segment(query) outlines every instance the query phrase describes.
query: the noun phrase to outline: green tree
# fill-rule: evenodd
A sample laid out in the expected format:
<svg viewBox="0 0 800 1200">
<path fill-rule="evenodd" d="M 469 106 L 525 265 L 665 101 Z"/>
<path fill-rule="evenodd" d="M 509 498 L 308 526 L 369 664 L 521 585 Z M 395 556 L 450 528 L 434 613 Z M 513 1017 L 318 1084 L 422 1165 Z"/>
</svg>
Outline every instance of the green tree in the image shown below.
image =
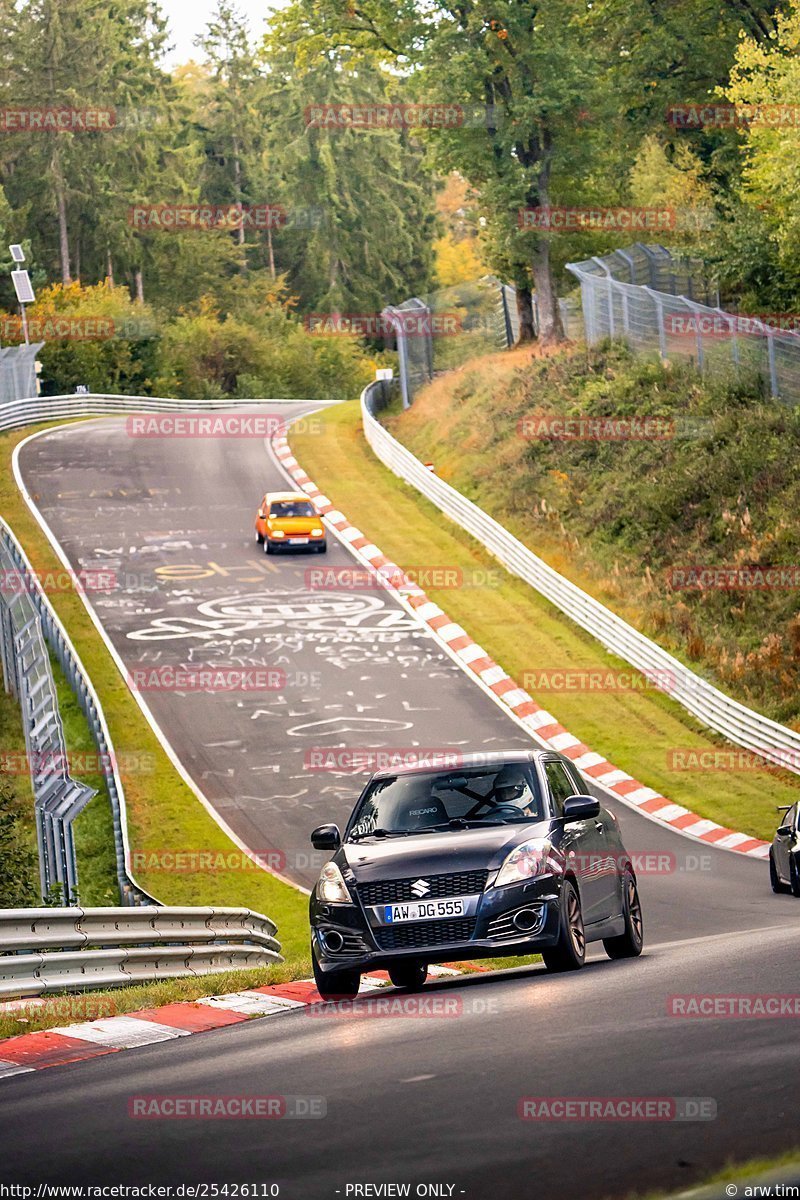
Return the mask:
<svg viewBox="0 0 800 1200">
<path fill-rule="evenodd" d="M 371 312 L 430 287 L 433 267 L 432 243 L 437 227 L 433 196 L 435 184 L 423 160 L 422 146 L 404 130 L 389 128 L 370 130 L 319 126 L 312 110 L 335 104 L 377 104 L 399 98 L 398 81 L 382 69 L 375 50 L 338 47 L 296 3 L 275 14 L 262 54 L 269 79 L 262 117 L 269 132 L 269 162 L 277 165 L 279 196 L 288 213 L 288 223 L 276 236 L 276 259 L 304 308 L 314 310 Z"/>
</svg>

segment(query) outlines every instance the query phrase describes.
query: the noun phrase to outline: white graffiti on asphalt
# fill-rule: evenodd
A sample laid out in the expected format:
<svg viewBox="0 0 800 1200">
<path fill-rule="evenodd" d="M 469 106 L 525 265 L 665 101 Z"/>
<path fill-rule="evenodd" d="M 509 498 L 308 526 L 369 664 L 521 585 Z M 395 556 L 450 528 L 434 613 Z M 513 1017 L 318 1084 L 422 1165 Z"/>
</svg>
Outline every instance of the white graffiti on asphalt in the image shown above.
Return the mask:
<svg viewBox="0 0 800 1200">
<path fill-rule="evenodd" d="M 198 617 L 161 617 L 138 629 L 128 632 L 127 637 L 135 641 L 157 641 L 193 638 L 208 640 L 215 638 L 232 638 L 241 633 L 276 630 L 295 630 L 302 633 L 302 641 L 316 640 L 315 634 L 349 641 L 348 632 L 355 640 L 363 629 L 367 640 L 381 640 L 384 634 L 402 635 L 421 632 L 417 622 L 402 610 L 388 607 L 380 597 L 331 592 L 323 596 L 316 592 L 297 591 L 262 591 L 236 594 L 203 602 L 196 607 Z"/>
</svg>

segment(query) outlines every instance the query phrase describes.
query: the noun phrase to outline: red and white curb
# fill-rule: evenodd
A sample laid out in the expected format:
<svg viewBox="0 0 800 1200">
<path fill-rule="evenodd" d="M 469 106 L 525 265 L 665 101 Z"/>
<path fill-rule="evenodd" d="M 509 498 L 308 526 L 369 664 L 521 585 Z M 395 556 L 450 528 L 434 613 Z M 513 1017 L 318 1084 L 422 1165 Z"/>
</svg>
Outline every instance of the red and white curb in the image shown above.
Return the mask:
<svg viewBox="0 0 800 1200">
<path fill-rule="evenodd" d="M 301 980 L 171 1004 L 15 1036 L 0 1041 L 0 1078 L 33 1072 L 49 1067 L 97 1057 L 245 1022 L 254 1018 L 282 1015 L 295 1009 L 326 1004 L 316 990 L 313 980 Z M 389 981 L 385 971 L 363 975 L 359 997 L 388 987 Z M 456 976 L 463 973 L 454 967 L 435 965 L 429 967 L 429 976 Z M 20 1007 L 46 1002 L 38 1000 L 18 1001 Z M 335 1002 L 330 1002 L 330 1011 L 335 1014 Z"/>
<path fill-rule="evenodd" d="M 285 471 L 309 497 L 325 520 L 356 556 L 375 571 L 381 585 L 394 592 L 411 608 L 449 653 L 499 700 L 541 745 L 556 751 L 571 759 L 582 774 L 626 804 L 670 828 L 701 842 L 761 859 L 768 857 L 770 843 L 724 827 L 711 820 L 703 818 L 648 787 L 595 752 L 564 728 L 552 714 L 539 705 L 456 623 L 417 585 L 368 538 L 348 521 L 308 476 L 294 457 L 285 436 L 277 435 L 272 440 L 272 449 Z"/>
</svg>

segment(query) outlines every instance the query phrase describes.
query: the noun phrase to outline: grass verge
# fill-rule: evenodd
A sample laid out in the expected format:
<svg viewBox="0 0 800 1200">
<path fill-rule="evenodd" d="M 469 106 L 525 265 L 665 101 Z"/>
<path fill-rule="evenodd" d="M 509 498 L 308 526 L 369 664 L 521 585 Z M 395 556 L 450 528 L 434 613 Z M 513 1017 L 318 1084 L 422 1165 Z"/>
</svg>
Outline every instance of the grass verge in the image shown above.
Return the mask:
<svg viewBox="0 0 800 1200">
<path fill-rule="evenodd" d="M 738 1163 L 730 1163 L 711 1176 L 688 1188 L 681 1188 L 680 1192 L 650 1192 L 641 1200 L 667 1200 L 671 1197 L 691 1197 L 696 1194 L 703 1195 L 705 1189 L 715 1185 L 730 1182 L 741 1184 L 743 1189 L 748 1183 L 751 1190 L 735 1192 L 731 1195 L 750 1196 L 771 1196 L 788 1195 L 793 1193 L 776 1191 L 774 1182 L 770 1188 L 764 1180 L 774 1172 L 789 1171 L 795 1170 L 800 1176 L 800 1154 L 796 1148 L 772 1159 L 762 1158 L 753 1159 Z"/>
<path fill-rule="evenodd" d="M 128 811 L 130 849 L 156 858 L 165 852 L 179 853 L 209 851 L 223 855 L 234 849 L 231 842 L 178 775 L 134 699 L 92 623 L 79 595 L 74 590 L 58 590 L 49 598 L 68 632 L 101 701 L 118 761 L 141 765 L 122 772 Z M 245 906 L 268 915 L 278 925 L 278 935 L 291 973 L 298 978 L 309 973 L 306 897 L 263 870 L 226 868 L 211 872 L 175 873 L 147 870 L 136 873 L 140 883 L 163 903 L 177 905 L 220 905 Z M 16 445 L 35 431 L 49 427 L 45 425 L 0 435 L 0 460 L 5 465 L 0 477 L 0 510 L 40 576 L 61 571 L 61 565 L 17 489 L 11 468 L 11 456 Z"/>
<path fill-rule="evenodd" d="M 478 543 L 379 463 L 362 437 L 359 407 L 351 403 L 327 409 L 324 435 L 301 431 L 291 435 L 292 449 L 303 468 L 333 502 L 401 567 L 439 567 L 460 573 L 461 587 L 425 587 L 432 599 L 469 632 L 508 673 L 524 686 L 526 676 L 544 668 L 633 674 L 628 666 L 604 651 L 600 645 L 523 582 L 508 574 Z M 645 680 L 638 689 L 534 695 L 570 732 L 625 771 L 698 814 L 759 838 L 770 838 L 776 826 L 776 804 L 793 804 L 797 797 L 797 779 L 787 773 L 757 766 L 742 772 L 676 770 L 674 750 L 713 751 L 721 746 L 674 702 L 660 692 L 644 690 Z"/>
<path fill-rule="evenodd" d="M 20 710 L 14 697 L 2 690 L 2 673 L 0 669 L 0 908 L 23 907 L 38 903 L 40 892 L 37 844 L 34 814 L 34 801 L 28 771 L 21 766 L 26 762 L 26 746 Z M 2 761 L 7 758 L 6 770 Z"/>
</svg>

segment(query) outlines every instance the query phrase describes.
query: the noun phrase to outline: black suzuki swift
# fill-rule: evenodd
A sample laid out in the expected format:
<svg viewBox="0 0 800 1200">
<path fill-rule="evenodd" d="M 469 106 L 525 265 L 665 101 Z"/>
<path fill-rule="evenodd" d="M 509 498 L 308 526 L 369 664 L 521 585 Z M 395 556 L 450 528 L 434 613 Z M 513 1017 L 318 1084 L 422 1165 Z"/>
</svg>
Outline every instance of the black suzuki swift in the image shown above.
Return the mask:
<svg viewBox="0 0 800 1200">
<path fill-rule="evenodd" d="M 412 767 L 374 773 L 362 792 L 342 836 L 336 825 L 321 825 L 310 835 L 313 847 L 337 852 L 323 869 L 311 897 L 312 957 L 317 988 L 324 997 L 354 997 L 364 971 L 385 968 L 396 987 L 422 987 L 430 964 L 479 958 L 540 953 L 550 971 L 574 970 L 584 964 L 586 942 L 601 940 L 610 958 L 637 957 L 643 946 L 643 923 L 635 872 L 621 840 L 616 818 L 593 797 L 583 794 L 581 777 L 570 761 L 554 752 L 535 750 L 461 756 L 457 768 Z"/>
</svg>

